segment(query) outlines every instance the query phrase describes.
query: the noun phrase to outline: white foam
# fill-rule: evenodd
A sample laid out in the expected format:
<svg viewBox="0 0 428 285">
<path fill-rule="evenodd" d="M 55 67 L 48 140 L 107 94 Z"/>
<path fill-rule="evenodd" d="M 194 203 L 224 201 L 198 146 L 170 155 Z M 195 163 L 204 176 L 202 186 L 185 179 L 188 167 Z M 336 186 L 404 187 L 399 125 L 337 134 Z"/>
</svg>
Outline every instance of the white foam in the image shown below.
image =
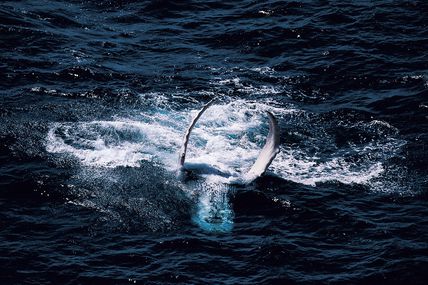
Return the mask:
<svg viewBox="0 0 428 285">
<path fill-rule="evenodd" d="M 213 85 L 226 86 L 232 86 L 239 92 L 254 95 L 279 94 L 287 90 L 282 86 L 263 85 L 259 86 L 254 86 L 248 83 L 243 83 L 240 78 L 236 77 L 234 78 L 221 79 L 212 82 Z M 274 73 L 273 71 L 265 70 L 266 71 L 256 70 L 261 73 L 266 72 Z"/>
<path fill-rule="evenodd" d="M 282 149 L 276 160 L 272 164 L 270 170 L 278 176 L 284 177 L 288 180 L 307 185 L 315 186 L 317 183 L 331 181 L 337 181 L 346 184 L 365 184 L 382 173 L 384 170 L 382 163 L 374 161 L 375 162 L 367 162 L 357 167 L 356 165 L 345 161 L 345 158 L 341 157 L 333 157 L 326 161 L 320 162 L 319 157 L 311 157 L 288 149 Z"/>
<path fill-rule="evenodd" d="M 99 121 L 72 123 L 57 123 L 52 125 L 47 135 L 46 148 L 48 152 L 71 154 L 80 160 L 83 165 L 98 167 L 116 167 L 120 166 L 139 167 L 141 161 L 146 160 L 158 164 L 171 171 L 176 170 L 178 158 L 177 154 L 182 142 L 183 133 L 191 119 L 199 109 L 199 105 L 192 110 L 179 111 L 163 108 L 167 104 L 167 97 L 161 97 L 151 110 L 135 115 L 131 118 L 118 118 L 112 121 Z M 221 171 L 237 176 L 247 171 L 255 161 L 263 145 L 268 129 L 268 121 L 264 111 L 271 111 L 280 119 L 286 120 L 288 115 L 305 116 L 305 112 L 295 108 L 276 107 L 276 103 L 272 100 L 254 102 L 241 99 L 226 103 L 218 103 L 210 107 L 197 123 L 189 143 L 186 162 L 195 164 L 200 163 L 208 164 Z M 319 154 L 309 154 L 303 149 L 291 148 L 283 143 L 279 154 L 272 163 L 269 171 L 285 179 L 308 185 L 315 185 L 320 182 L 333 181 L 349 184 L 367 184 L 373 179 L 380 176 L 385 170 L 383 163 L 387 159 L 397 154 L 404 142 L 388 137 L 388 132 L 395 133 L 396 129 L 382 121 L 373 121 L 368 123 L 361 122 L 354 125 L 359 128 L 375 128 L 374 133 L 378 129 L 384 133 L 385 139 L 333 151 L 327 156 L 319 157 Z M 223 177 L 211 175 L 212 184 L 226 182 Z M 363 157 L 357 162 L 347 158 L 353 155 Z M 314 144 L 323 138 L 314 139 Z"/>
<path fill-rule="evenodd" d="M 275 73 L 275 70 L 273 68 L 266 66 L 262 67 L 256 67 L 249 69 L 252 71 L 258 72 L 259 73 L 263 75 L 271 75 Z"/>
<path fill-rule="evenodd" d="M 66 153 L 71 154 L 81 160 L 82 164 L 89 166 L 104 167 L 116 167 L 121 166 L 138 167 L 141 160 L 155 161 L 165 159 L 164 151 L 169 149 L 173 150 L 178 147 L 180 141 L 180 137 L 172 127 L 164 127 L 160 123 L 156 122 L 149 123 L 123 119 L 118 121 L 98 121 L 78 123 L 54 124 L 48 132 L 46 148 L 48 152 L 55 153 Z M 175 152 L 171 151 L 170 155 Z"/>
</svg>

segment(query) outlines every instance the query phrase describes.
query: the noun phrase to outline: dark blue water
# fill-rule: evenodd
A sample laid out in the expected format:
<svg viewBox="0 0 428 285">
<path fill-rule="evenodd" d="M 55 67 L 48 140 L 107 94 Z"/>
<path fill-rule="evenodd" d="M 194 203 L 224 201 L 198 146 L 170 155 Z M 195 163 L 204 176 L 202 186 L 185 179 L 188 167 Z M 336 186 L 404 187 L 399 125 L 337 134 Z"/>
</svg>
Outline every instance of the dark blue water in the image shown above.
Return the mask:
<svg viewBox="0 0 428 285">
<path fill-rule="evenodd" d="M 425 284 L 428 273 L 428 3 L 424 1 L 115 1 L 1 1 L 0 8 L 0 284 L 370 284 Z M 214 97 L 216 101 L 196 126 L 189 148 L 189 162 L 204 162 L 222 170 L 237 173 L 245 172 L 256 158 L 267 133 L 266 110 L 275 114 L 281 127 L 281 151 L 265 175 L 247 186 L 233 187 L 214 175 L 191 178 L 189 182 L 177 179 L 175 167 L 183 133 L 195 112 Z M 209 219 L 220 213 L 220 220 Z"/>
</svg>

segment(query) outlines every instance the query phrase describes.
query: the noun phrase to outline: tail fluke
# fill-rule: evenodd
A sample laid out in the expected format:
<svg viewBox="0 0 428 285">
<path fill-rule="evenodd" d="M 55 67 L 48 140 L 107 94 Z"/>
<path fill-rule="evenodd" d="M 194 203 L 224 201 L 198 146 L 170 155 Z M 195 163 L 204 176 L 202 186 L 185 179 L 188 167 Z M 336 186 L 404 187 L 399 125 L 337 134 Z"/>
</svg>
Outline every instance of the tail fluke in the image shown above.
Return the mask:
<svg viewBox="0 0 428 285">
<path fill-rule="evenodd" d="M 272 113 L 265 111 L 268 115 L 269 121 L 269 132 L 265 144 L 258 157 L 256 161 L 252 166 L 250 170 L 243 176 L 239 180 L 239 184 L 243 183 L 246 184 L 251 182 L 262 175 L 270 165 L 273 160 L 279 152 L 280 134 L 278 123 L 276 119 Z M 191 122 L 185 133 L 182 146 L 179 155 L 179 167 L 182 168 L 184 164 L 186 156 L 188 142 L 190 137 L 191 132 L 193 128 L 196 124 L 198 120 L 202 115 L 210 106 L 215 100 L 211 100 L 198 112 Z"/>
<path fill-rule="evenodd" d="M 214 101 L 214 99 L 213 99 L 204 106 L 197 114 L 193 119 L 190 124 L 186 131 L 183 139 L 183 143 L 179 154 L 179 167 L 181 167 L 184 165 L 187 149 L 187 147 L 191 132 L 196 123 L 201 116 L 208 108 Z"/>
<path fill-rule="evenodd" d="M 279 153 L 280 133 L 278 123 L 276 119 L 272 113 L 265 111 L 268 115 L 269 121 L 269 132 L 265 144 L 258 157 L 256 161 L 251 168 L 243 177 L 244 182 L 249 183 L 263 174 L 269 166 L 275 157 Z"/>
</svg>

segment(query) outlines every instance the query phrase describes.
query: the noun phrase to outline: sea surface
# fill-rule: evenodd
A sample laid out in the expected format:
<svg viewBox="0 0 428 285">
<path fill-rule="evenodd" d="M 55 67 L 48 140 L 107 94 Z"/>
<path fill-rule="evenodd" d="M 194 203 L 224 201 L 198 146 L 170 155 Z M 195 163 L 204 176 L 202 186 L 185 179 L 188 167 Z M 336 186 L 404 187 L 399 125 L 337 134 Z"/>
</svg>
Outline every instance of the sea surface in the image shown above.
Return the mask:
<svg viewBox="0 0 428 285">
<path fill-rule="evenodd" d="M 426 284 L 428 273 L 428 1 L 396 1 L 247 1 L 67 1 L 25 0 L 0 2 L 0 284 Z M 276 115 L 281 131 L 280 151 L 265 175 L 246 185 L 231 185 L 220 173 L 240 176 L 250 168 L 264 144 L 269 127 L 266 110 Z M 186 128 L 198 111 L 213 98 L 214 102 L 197 123 L 190 139 L 186 163 L 218 170 L 204 173 L 192 172 L 183 179 L 177 169 L 178 155 Z"/>
</svg>

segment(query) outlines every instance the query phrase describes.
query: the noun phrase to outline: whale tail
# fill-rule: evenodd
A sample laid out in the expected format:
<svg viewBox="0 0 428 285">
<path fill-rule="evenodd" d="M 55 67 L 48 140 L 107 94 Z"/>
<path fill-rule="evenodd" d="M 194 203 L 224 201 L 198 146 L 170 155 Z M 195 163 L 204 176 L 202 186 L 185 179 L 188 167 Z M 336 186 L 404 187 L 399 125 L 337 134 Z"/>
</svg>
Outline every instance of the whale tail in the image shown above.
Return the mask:
<svg viewBox="0 0 428 285">
<path fill-rule="evenodd" d="M 196 114 L 196 115 L 191 122 L 184 135 L 183 142 L 179 155 L 179 165 L 180 169 L 184 164 L 187 150 L 187 147 L 191 132 L 193 128 L 198 120 L 206 110 L 214 101 L 214 99 L 210 101 Z"/>
<path fill-rule="evenodd" d="M 268 114 L 269 122 L 269 132 L 264 146 L 257 158 L 256 162 L 252 166 L 248 172 L 241 178 L 245 184 L 249 183 L 259 177 L 265 172 L 279 152 L 280 134 L 279 126 L 277 120 L 271 112 L 267 111 L 265 112 Z"/>
<path fill-rule="evenodd" d="M 242 176 L 239 180 L 242 184 L 247 184 L 251 182 L 263 174 L 270 165 L 274 158 L 279 153 L 280 133 L 278 122 L 272 113 L 266 110 L 269 120 L 269 132 L 265 144 L 255 162 L 247 173 Z M 186 156 L 188 142 L 190 137 L 191 132 L 193 128 L 196 124 L 198 120 L 207 109 L 211 106 L 214 101 L 214 99 L 203 106 L 203 107 L 196 115 L 191 122 L 185 133 L 182 146 L 179 155 L 179 167 L 182 168 L 184 164 Z"/>
</svg>

